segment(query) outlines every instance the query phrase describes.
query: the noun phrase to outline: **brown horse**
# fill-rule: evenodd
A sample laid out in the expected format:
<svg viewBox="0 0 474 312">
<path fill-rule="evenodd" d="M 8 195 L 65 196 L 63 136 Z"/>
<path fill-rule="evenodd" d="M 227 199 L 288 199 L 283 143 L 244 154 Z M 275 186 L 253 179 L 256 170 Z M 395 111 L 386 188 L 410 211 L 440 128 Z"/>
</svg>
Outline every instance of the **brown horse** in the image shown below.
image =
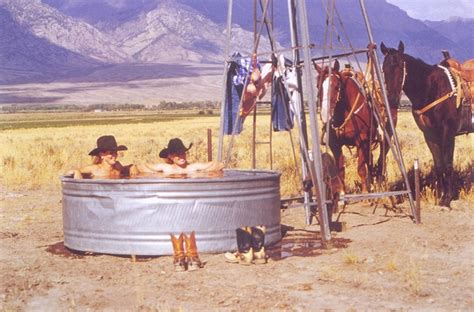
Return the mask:
<svg viewBox="0 0 474 312">
<path fill-rule="evenodd" d="M 327 143 L 331 150 L 335 159 L 339 172 L 340 177 L 344 182 L 345 172 L 344 157 L 342 153 L 342 146 L 356 147 L 358 156 L 358 165 L 357 169 L 361 182 L 362 188 L 362 192 L 367 192 L 369 188 L 369 183 L 372 170 L 371 161 L 371 142 L 375 142 L 377 125 L 374 119 L 363 88 L 359 80 L 353 72 L 339 71 L 339 62 L 336 60 L 330 76 L 328 67 L 322 68 L 315 63 L 315 67 L 318 73 L 317 84 L 319 96 L 322 102 L 322 118 L 324 123 L 329 122 L 330 124 Z M 327 98 L 328 88 L 330 88 L 330 98 Z"/>
<path fill-rule="evenodd" d="M 460 119 L 459 111 L 456 107 L 456 100 L 454 83 L 448 71 L 436 65 L 429 65 L 421 60 L 404 53 L 404 43 L 400 41 L 398 49 L 388 48 L 381 42 L 381 51 L 384 55 L 383 68 L 384 76 L 387 89 L 387 94 L 390 105 L 399 106 L 402 89 L 412 104 L 412 113 L 418 127 L 422 130 L 426 142 L 433 156 L 436 179 L 436 189 L 437 197 L 441 198 L 440 205 L 449 206 L 453 196 L 452 186 L 453 174 L 453 158 L 455 143 L 455 137 Z"/>
</svg>

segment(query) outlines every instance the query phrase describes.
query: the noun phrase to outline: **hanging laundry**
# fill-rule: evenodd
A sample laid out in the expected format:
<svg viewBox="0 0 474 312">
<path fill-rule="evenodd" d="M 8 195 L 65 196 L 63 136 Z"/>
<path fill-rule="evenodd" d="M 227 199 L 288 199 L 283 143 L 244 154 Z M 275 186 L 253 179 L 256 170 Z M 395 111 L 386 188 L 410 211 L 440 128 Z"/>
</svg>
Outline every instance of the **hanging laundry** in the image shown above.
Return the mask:
<svg viewBox="0 0 474 312">
<path fill-rule="evenodd" d="M 286 76 L 292 72 L 286 69 L 286 65 L 291 66 L 291 62 L 280 55 L 278 61 L 277 70 L 273 78 L 272 99 L 272 124 L 274 131 L 290 131 L 294 126 L 294 110 L 291 104 L 292 100 L 290 94 L 290 88 L 294 90 L 293 84 L 290 87 L 292 76 Z"/>
<path fill-rule="evenodd" d="M 243 120 L 240 116 L 239 112 L 240 106 L 240 101 L 242 96 L 243 88 L 246 79 L 248 75 L 248 70 L 250 62 L 250 58 L 243 58 L 239 52 L 236 52 L 232 55 L 231 60 L 228 64 L 228 67 L 226 79 L 226 88 L 224 112 L 224 134 L 228 135 L 235 134 L 240 134 L 243 128 Z"/>
<path fill-rule="evenodd" d="M 258 64 L 256 55 L 253 55 L 251 60 L 249 64 L 247 75 L 249 75 L 245 82 L 245 85 L 242 102 L 242 106 L 240 112 L 240 117 L 244 118 L 255 108 L 256 102 L 261 90 L 262 78 L 261 76 L 260 65 Z"/>
<path fill-rule="evenodd" d="M 255 55 L 251 58 L 244 58 L 238 51 L 232 55 L 232 59 L 228 66 L 229 66 L 226 79 L 226 95 L 224 121 L 224 134 L 239 134 L 243 128 L 243 122 L 248 115 L 255 107 L 257 98 L 262 98 L 265 94 L 267 85 L 271 80 L 273 72 L 271 63 L 261 67 Z"/>
<path fill-rule="evenodd" d="M 294 125 L 294 116 L 290 107 L 290 97 L 286 89 L 283 81 L 284 77 L 280 76 L 273 79 L 272 98 L 272 123 L 274 131 L 288 131 L 292 129 Z"/>
</svg>

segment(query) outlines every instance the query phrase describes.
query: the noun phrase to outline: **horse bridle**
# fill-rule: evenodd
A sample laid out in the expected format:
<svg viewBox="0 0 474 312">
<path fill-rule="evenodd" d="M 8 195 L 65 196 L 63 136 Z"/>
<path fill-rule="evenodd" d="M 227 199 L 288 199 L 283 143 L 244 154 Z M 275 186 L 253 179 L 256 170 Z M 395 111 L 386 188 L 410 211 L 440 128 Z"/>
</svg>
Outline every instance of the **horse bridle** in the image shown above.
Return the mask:
<svg viewBox="0 0 474 312">
<path fill-rule="evenodd" d="M 332 72 L 330 75 L 328 72 L 327 76 L 322 79 L 318 87 L 321 91 L 321 95 L 322 93 L 324 96 L 324 91 L 326 91 L 326 95 L 327 95 L 330 89 L 329 87 L 328 90 L 324 90 L 323 87 L 325 81 L 328 80 L 330 86 L 331 82 L 330 78 L 334 77 L 340 82 L 341 80 L 340 75 L 337 73 Z M 341 88 L 341 83 L 339 83 L 339 84 L 336 90 L 337 90 L 335 101 L 335 103 L 339 102 L 340 98 Z M 331 109 L 331 103 L 329 103 L 328 108 L 328 115 L 330 116 L 326 116 L 328 120 L 332 118 Z M 321 106 L 323 101 L 323 96 L 319 96 Z M 331 102 L 331 99 L 328 99 L 328 102 Z"/>
<path fill-rule="evenodd" d="M 336 103 L 339 102 L 340 99 L 341 89 L 342 80 L 339 74 L 337 73 L 332 73 L 325 78 L 328 79 L 332 77 L 335 77 L 340 83 L 338 84 L 336 96 Z M 323 82 L 324 84 L 324 79 Z M 328 90 L 329 92 L 329 89 Z"/>
<path fill-rule="evenodd" d="M 406 67 L 406 63 L 407 62 L 403 61 L 403 75 L 400 92 L 400 94 L 403 89 L 405 84 L 407 74 Z"/>
<path fill-rule="evenodd" d="M 405 84 L 407 73 L 406 67 L 406 63 L 404 59 L 403 62 L 403 71 L 401 85 L 400 89 L 400 93 L 402 92 Z M 391 61 L 390 59 L 390 63 L 393 63 L 392 59 Z M 385 73 L 384 71 L 384 75 L 385 77 Z"/>
<path fill-rule="evenodd" d="M 364 93 L 364 89 L 362 88 L 361 87 L 357 80 L 353 77 L 349 77 L 348 79 L 351 79 L 356 85 L 359 89 L 359 91 L 355 100 L 354 101 L 354 105 L 349 105 L 351 108 L 348 114 L 344 119 L 343 123 L 339 126 L 335 126 L 331 124 L 332 129 L 335 131 L 337 136 L 338 136 L 343 132 L 346 125 L 352 117 L 360 111 L 364 105 L 364 103 L 362 103 L 358 108 L 356 105 L 360 95 Z M 341 85 L 345 83 L 343 82 L 339 75 L 339 81 L 340 79 L 341 83 L 339 86 L 339 91 L 340 93 Z M 338 103 L 339 101 L 335 102 Z"/>
</svg>

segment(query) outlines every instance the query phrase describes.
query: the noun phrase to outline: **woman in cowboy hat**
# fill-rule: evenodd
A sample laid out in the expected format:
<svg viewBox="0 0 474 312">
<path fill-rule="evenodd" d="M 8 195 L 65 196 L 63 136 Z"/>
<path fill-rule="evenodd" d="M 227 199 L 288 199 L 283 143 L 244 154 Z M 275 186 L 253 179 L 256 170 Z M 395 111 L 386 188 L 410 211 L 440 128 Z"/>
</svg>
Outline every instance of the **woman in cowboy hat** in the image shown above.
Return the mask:
<svg viewBox="0 0 474 312">
<path fill-rule="evenodd" d="M 71 170 L 65 174 L 70 175 L 77 179 L 86 177 L 89 178 L 108 178 L 119 177 L 127 175 L 130 175 L 130 167 L 133 165 L 123 166 L 117 160 L 117 152 L 127 150 L 127 147 L 123 145 L 117 145 L 115 137 L 111 135 L 106 135 L 98 138 L 97 141 L 97 147 L 90 151 L 89 155 L 93 156 L 93 164 L 77 170 Z"/>
<path fill-rule="evenodd" d="M 192 146 L 192 142 L 187 148 L 184 144 L 181 139 L 177 138 L 169 140 L 168 146 L 161 150 L 159 154 L 159 157 L 165 160 L 165 163 L 149 164 L 138 165 L 133 167 L 133 170 L 136 170 L 141 173 L 149 173 L 162 172 L 165 174 L 184 174 L 202 171 L 219 171 L 224 168 L 224 164 L 216 161 L 204 163 L 189 163 L 187 160 L 187 152 Z"/>
</svg>

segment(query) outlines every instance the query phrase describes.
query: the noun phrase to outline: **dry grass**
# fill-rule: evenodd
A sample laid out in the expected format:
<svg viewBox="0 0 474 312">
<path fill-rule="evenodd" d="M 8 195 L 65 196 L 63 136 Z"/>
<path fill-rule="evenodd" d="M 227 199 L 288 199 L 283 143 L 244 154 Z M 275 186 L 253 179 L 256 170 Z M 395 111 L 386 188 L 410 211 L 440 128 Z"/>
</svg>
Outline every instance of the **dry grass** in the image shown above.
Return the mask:
<svg viewBox="0 0 474 312">
<path fill-rule="evenodd" d="M 0 135 L 0 180 L 7 190 L 44 189 L 60 189 L 59 176 L 69 169 L 76 168 L 89 164 L 91 160 L 87 153 L 94 147 L 98 136 L 106 134 L 114 134 L 119 144 L 127 145 L 129 150 L 121 154 L 120 161 L 124 164 L 139 162 L 154 162 L 159 161 L 158 153 L 167 143 L 170 138 L 179 137 L 186 143 L 195 143 L 189 153 L 190 161 L 207 161 L 207 128 L 212 129 L 214 158 L 217 152 L 219 116 L 203 118 L 199 117 L 191 118 L 186 121 L 180 120 L 168 120 L 151 123 L 75 126 L 49 128 L 4 130 Z M 281 192 L 283 197 L 301 194 L 300 170 L 295 170 L 295 166 L 299 166 L 300 159 L 297 144 L 297 130 L 293 134 L 297 164 L 295 164 L 289 132 L 273 132 L 273 169 L 282 171 Z M 432 164 L 431 156 L 425 143 L 421 132 L 416 127 L 410 113 L 400 113 L 397 131 L 407 170 L 412 169 L 414 158 L 420 159 L 421 174 L 428 177 Z M 251 168 L 251 143 L 252 139 L 251 116 L 245 123 L 243 134 L 236 136 L 229 166 L 233 168 Z M 455 168 L 457 172 L 465 173 L 469 171 L 472 165 L 469 155 L 473 154 L 472 136 L 461 136 L 456 138 Z M 356 155 L 345 148 L 346 162 L 346 184 L 350 192 L 358 192 L 358 177 L 356 173 Z M 270 153 L 268 145 L 257 145 L 257 168 L 270 170 Z M 259 116 L 257 128 L 257 141 L 269 141 L 270 116 Z M 388 166 L 388 183 L 393 188 L 403 180 L 390 154 Z M 460 195 L 474 201 L 473 193 L 463 189 Z M 426 200 L 435 201 L 429 189 L 425 189 Z M 226 146 L 230 138 L 226 137 Z"/>
<path fill-rule="evenodd" d="M 395 260 L 394 259 L 390 259 L 387 263 L 386 266 L 386 270 L 390 272 L 394 272 L 398 271 L 398 266 Z"/>
<path fill-rule="evenodd" d="M 349 265 L 354 265 L 359 263 L 360 261 L 358 255 L 354 253 L 349 251 L 345 251 L 343 254 L 343 260 L 344 264 Z"/>
</svg>

